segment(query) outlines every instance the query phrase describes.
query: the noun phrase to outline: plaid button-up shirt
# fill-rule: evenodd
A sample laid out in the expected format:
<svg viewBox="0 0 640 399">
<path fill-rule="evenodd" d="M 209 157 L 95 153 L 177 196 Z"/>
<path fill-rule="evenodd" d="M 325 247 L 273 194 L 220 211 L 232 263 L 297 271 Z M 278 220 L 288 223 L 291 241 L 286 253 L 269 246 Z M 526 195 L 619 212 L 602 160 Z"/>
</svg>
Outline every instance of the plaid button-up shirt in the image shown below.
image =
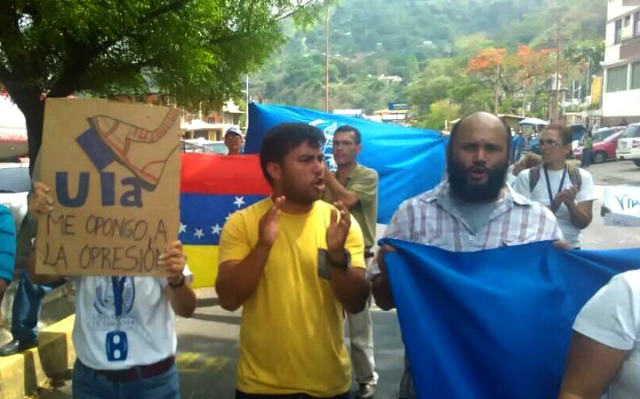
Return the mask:
<svg viewBox="0 0 640 399">
<path fill-rule="evenodd" d="M 457 208 L 450 196 L 448 182 L 443 182 L 434 189 L 407 200 L 400 205 L 387 228 L 384 236 L 429 245 L 456 252 L 468 252 L 539 241 L 563 239 L 563 237 L 556 220 L 551 211 L 537 203 L 529 201 L 506 185 L 503 198 L 497 203 L 488 218 L 487 224 L 475 233 Z"/>
<path fill-rule="evenodd" d="M 504 196 L 491 211 L 486 224 L 475 233 L 450 197 L 448 182 L 443 182 L 433 189 L 403 202 L 396 212 L 387 228 L 384 236 L 434 246 L 451 251 L 468 252 L 539 241 L 564 239 L 553 213 L 539 203 L 531 202 L 505 185 Z M 416 397 L 412 379 L 405 360 L 406 369 L 402 379 L 399 398 L 412 399 Z M 372 277 L 380 273 L 377 264 L 374 262 L 369 273 Z"/>
</svg>

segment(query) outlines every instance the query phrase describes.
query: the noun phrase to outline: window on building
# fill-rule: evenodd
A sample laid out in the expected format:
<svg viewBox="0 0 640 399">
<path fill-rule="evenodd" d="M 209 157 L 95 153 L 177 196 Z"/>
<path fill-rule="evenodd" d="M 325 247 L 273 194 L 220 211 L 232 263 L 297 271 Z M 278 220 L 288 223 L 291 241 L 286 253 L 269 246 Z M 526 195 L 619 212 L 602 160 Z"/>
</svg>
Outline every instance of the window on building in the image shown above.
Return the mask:
<svg viewBox="0 0 640 399">
<path fill-rule="evenodd" d="M 631 87 L 631 89 L 640 89 L 640 62 L 632 63 Z"/>
<path fill-rule="evenodd" d="M 631 15 L 628 15 L 623 18 L 623 27 L 625 28 L 629 27 L 629 26 L 631 22 Z"/>
<path fill-rule="evenodd" d="M 627 65 L 618 67 L 607 69 L 607 77 L 606 92 L 614 92 L 627 90 Z"/>
<path fill-rule="evenodd" d="M 636 12 L 634 15 L 634 37 L 639 36 L 640 36 L 640 12 Z"/>
<path fill-rule="evenodd" d="M 620 20 L 615 21 L 615 27 L 614 44 L 617 44 L 621 42 L 622 28 L 622 19 L 618 19 Z"/>
</svg>

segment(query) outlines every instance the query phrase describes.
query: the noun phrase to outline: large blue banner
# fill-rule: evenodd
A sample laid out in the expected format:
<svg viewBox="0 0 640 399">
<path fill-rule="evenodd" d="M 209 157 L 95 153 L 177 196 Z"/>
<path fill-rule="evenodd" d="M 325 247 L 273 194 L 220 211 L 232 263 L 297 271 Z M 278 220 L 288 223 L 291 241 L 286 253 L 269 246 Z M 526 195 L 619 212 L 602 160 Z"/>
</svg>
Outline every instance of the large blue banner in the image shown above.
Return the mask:
<svg viewBox="0 0 640 399">
<path fill-rule="evenodd" d="M 435 187 L 441 180 L 445 166 L 445 147 L 447 139 L 441 137 L 440 133 L 436 131 L 389 125 L 351 117 L 329 114 L 323 112 L 290 106 L 254 104 L 249 105 L 249 127 L 245 148 L 246 153 L 259 153 L 262 137 L 272 127 L 278 124 L 288 122 L 298 122 L 311 124 L 323 130 L 327 139 L 324 151 L 331 165 L 332 140 L 334 131 L 341 125 L 352 125 L 362 132 L 362 151 L 358 159 L 361 164 L 375 169 L 379 175 L 379 200 L 378 223 L 388 223 L 394 212 L 402 201 Z"/>
<path fill-rule="evenodd" d="M 559 390 L 574 320 L 581 306 L 616 274 L 639 267 L 640 249 L 593 251 L 555 249 L 550 241 L 469 253 L 456 253 L 424 245 L 386 239 L 382 241 L 395 247 L 398 251 L 387 253 L 385 257 L 402 333 L 419 398 L 478 399 L 527 399 L 556 398 Z"/>
</svg>

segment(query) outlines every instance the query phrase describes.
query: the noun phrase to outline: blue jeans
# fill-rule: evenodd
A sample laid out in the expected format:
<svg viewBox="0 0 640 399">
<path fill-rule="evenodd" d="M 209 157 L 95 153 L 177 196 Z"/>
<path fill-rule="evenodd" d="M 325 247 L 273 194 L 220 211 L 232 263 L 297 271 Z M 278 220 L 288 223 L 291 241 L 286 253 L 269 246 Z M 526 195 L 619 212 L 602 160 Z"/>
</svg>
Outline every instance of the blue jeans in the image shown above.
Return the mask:
<svg viewBox="0 0 640 399">
<path fill-rule="evenodd" d="M 581 159 L 581 167 L 584 168 L 588 168 L 590 165 L 592 161 L 592 157 L 593 153 L 592 149 L 587 149 L 589 150 L 583 150 L 582 156 Z"/>
<path fill-rule="evenodd" d="M 38 329 L 38 320 L 41 312 L 42 304 L 42 300 L 46 293 L 64 284 L 65 280 L 62 279 L 48 285 L 39 285 L 31 283 L 27 272 L 23 270 L 20 277 L 12 308 L 12 322 L 11 331 L 13 339 L 26 342 L 31 342 L 37 339 Z"/>
<path fill-rule="evenodd" d="M 160 375 L 150 378 L 140 378 L 136 380 L 127 382 L 121 382 L 113 381 L 91 369 L 76 360 L 73 371 L 72 380 L 72 394 L 74 399 L 180 399 L 180 392 L 178 372 L 175 364 L 166 372 Z"/>
</svg>

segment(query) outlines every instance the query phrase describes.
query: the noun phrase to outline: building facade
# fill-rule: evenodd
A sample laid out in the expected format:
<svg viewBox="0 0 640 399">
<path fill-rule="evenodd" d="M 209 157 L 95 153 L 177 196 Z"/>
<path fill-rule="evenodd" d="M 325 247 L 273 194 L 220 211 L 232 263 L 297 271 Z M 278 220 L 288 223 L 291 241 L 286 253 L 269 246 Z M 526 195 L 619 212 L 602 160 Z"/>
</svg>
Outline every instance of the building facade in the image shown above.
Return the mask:
<svg viewBox="0 0 640 399">
<path fill-rule="evenodd" d="M 604 86 L 602 102 L 602 126 L 621 124 L 625 121 L 629 123 L 640 121 L 640 0 L 608 0 L 604 68 Z"/>
</svg>

